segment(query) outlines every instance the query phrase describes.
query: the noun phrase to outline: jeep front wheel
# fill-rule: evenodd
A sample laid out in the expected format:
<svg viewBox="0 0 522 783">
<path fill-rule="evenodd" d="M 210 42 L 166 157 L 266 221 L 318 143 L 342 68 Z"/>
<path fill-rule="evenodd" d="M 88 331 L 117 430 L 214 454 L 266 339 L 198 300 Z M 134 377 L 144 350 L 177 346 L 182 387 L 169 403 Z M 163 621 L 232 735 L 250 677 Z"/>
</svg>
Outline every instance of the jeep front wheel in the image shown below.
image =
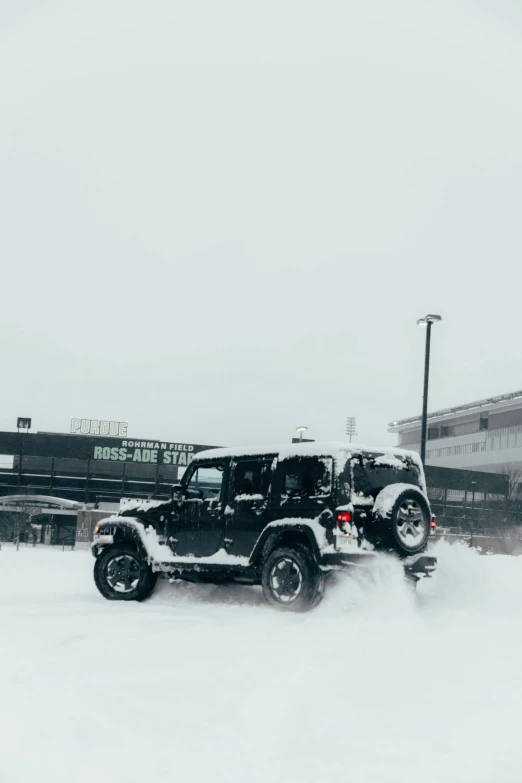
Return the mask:
<svg viewBox="0 0 522 783">
<path fill-rule="evenodd" d="M 94 577 L 97 588 L 102 595 L 109 600 L 142 601 L 149 597 L 157 582 L 158 574 L 153 572 L 150 566 L 136 549 L 117 545 L 108 548 L 97 557 L 94 568 Z"/>
<path fill-rule="evenodd" d="M 263 565 L 261 578 L 263 591 L 266 599 L 273 606 L 284 611 L 290 611 L 301 612 L 309 610 L 319 603 L 322 597 L 324 589 L 323 575 L 310 549 L 302 544 L 298 544 L 294 547 L 281 547 L 276 549 L 268 556 Z"/>
</svg>

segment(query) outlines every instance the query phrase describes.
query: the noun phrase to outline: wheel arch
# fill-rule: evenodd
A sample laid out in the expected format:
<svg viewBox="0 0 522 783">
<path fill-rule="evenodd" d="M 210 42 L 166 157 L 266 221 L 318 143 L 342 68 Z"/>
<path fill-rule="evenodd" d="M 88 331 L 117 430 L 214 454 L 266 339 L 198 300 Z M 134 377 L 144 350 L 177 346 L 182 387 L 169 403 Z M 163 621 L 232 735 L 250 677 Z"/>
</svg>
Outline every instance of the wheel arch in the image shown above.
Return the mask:
<svg viewBox="0 0 522 783">
<path fill-rule="evenodd" d="M 258 568 L 273 550 L 281 546 L 286 546 L 290 547 L 299 544 L 303 544 L 311 549 L 314 554 L 318 557 L 320 552 L 317 540 L 314 532 L 310 526 L 303 521 L 298 523 L 285 525 L 268 525 L 259 538 L 250 557 L 250 562 Z"/>
<path fill-rule="evenodd" d="M 149 555 L 143 543 L 138 530 L 134 527 L 125 522 L 105 522 L 102 520 L 99 524 L 99 528 L 98 540 L 95 539 L 93 543 L 93 554 L 98 557 L 109 548 L 118 546 L 119 547 L 124 546 L 129 549 L 132 549 L 140 553 L 145 560 L 149 560 Z"/>
</svg>

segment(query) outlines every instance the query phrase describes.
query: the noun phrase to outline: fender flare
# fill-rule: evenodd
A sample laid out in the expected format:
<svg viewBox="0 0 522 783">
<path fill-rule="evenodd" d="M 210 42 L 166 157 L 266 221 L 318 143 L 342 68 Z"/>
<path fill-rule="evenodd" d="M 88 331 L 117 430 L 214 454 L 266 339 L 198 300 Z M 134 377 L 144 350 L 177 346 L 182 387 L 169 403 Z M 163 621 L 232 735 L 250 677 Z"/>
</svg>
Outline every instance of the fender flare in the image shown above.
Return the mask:
<svg viewBox="0 0 522 783">
<path fill-rule="evenodd" d="M 307 541 L 318 560 L 320 557 L 321 547 L 318 541 L 314 527 L 318 522 L 313 519 L 300 519 L 294 523 L 289 522 L 285 524 L 274 522 L 269 523 L 263 530 L 258 539 L 250 555 L 249 559 L 251 564 L 256 564 L 258 560 L 262 559 L 277 545 L 277 541 L 288 533 L 302 535 L 306 536 Z"/>
<path fill-rule="evenodd" d="M 96 537 L 92 544 L 93 554 L 97 557 L 110 546 L 116 546 L 123 543 L 129 543 L 133 544 L 146 561 L 150 563 L 152 558 L 146 547 L 140 528 L 133 519 L 124 518 L 119 517 L 107 518 L 100 521 L 100 537 L 106 539 L 110 537 L 113 541 L 100 541 L 98 544 Z M 108 527 L 115 531 L 109 535 L 102 533 L 104 527 Z"/>
</svg>

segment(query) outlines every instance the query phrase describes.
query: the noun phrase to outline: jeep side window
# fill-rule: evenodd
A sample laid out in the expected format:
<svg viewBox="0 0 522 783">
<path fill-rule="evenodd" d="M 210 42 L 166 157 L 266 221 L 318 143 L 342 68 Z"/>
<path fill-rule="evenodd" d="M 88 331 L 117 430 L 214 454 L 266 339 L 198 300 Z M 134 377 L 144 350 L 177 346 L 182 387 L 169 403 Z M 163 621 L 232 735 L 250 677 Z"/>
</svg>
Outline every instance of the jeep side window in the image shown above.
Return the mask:
<svg viewBox="0 0 522 783">
<path fill-rule="evenodd" d="M 271 461 L 250 460 L 248 461 L 240 461 L 236 464 L 234 472 L 233 497 L 248 495 L 261 495 L 265 497 L 269 489 L 271 478 Z"/>
<path fill-rule="evenodd" d="M 400 483 L 407 483 L 419 486 L 419 472 L 413 464 L 404 463 L 401 468 L 393 464 L 388 464 L 381 459 L 363 458 L 362 464 L 357 460 L 353 460 L 353 489 L 356 495 L 369 496 L 375 497 L 383 488 L 391 484 Z"/>
<path fill-rule="evenodd" d="M 197 466 L 186 487 L 188 498 L 200 498 L 206 500 L 220 497 L 224 473 L 224 465 L 220 464 L 217 465 Z"/>
<path fill-rule="evenodd" d="M 401 467 L 394 465 L 390 465 L 382 462 L 370 460 L 367 466 L 370 472 L 371 476 L 372 487 L 379 490 L 391 484 L 398 483 L 408 483 L 419 487 L 419 471 L 415 465 L 404 462 Z"/>
<path fill-rule="evenodd" d="M 286 496 L 296 496 L 315 497 L 328 495 L 331 491 L 331 479 L 332 475 L 331 464 L 331 459 L 305 458 L 296 458 L 283 461 L 281 465 L 283 471 L 282 494 Z"/>
</svg>

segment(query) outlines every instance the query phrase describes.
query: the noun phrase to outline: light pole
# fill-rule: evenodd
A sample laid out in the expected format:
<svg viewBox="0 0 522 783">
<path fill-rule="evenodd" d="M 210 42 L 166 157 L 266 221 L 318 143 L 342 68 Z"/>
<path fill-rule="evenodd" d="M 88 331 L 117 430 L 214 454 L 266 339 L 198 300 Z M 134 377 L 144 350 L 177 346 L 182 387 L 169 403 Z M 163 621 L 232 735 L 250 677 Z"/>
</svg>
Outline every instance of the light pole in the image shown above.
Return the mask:
<svg viewBox="0 0 522 783">
<path fill-rule="evenodd" d="M 432 324 L 442 320 L 440 315 L 429 314 L 417 321 L 417 326 L 423 326 L 427 328 L 426 337 L 425 357 L 424 378 L 423 403 L 421 435 L 421 446 L 420 455 L 422 463 L 425 463 L 427 424 L 428 391 L 429 381 L 429 368 L 430 354 L 431 332 Z"/>
<path fill-rule="evenodd" d="M 302 442 L 303 436 L 303 432 L 307 431 L 308 428 L 305 426 L 298 426 L 300 427 L 296 427 L 296 431 L 299 432 L 299 441 Z"/>
</svg>

